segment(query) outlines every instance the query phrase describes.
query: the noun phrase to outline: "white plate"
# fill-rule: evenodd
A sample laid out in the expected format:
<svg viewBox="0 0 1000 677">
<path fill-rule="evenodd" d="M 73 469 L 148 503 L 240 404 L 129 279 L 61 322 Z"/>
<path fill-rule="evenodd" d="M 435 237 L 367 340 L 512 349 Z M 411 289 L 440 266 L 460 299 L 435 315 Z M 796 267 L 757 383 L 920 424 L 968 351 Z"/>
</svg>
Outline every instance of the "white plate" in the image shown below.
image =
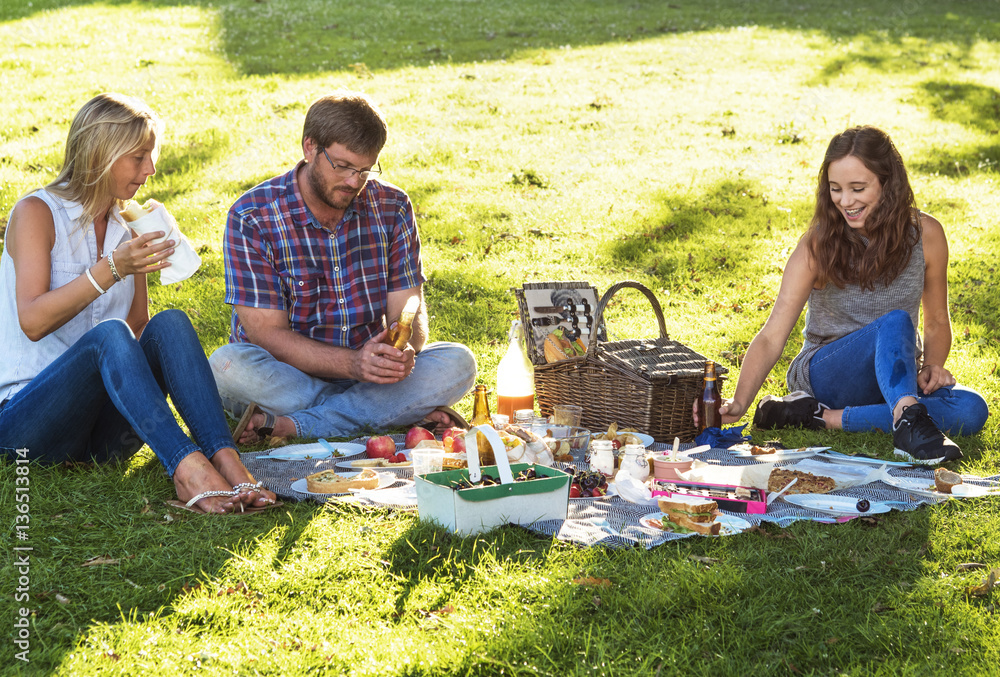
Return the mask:
<svg viewBox="0 0 1000 677">
<path fill-rule="evenodd" d="M 407 481 L 403 485 L 381 490 L 363 490 L 355 493 L 359 498 L 363 498 L 376 504 L 394 507 L 416 507 L 418 503 L 415 485 L 413 481 Z"/>
<path fill-rule="evenodd" d="M 332 458 L 334 454 L 319 443 L 302 444 L 276 449 L 256 457 L 259 459 L 292 461 L 297 460 L 320 460 Z M 339 455 L 338 458 L 354 456 L 365 452 L 365 446 L 357 443 L 329 443 Z"/>
<path fill-rule="evenodd" d="M 717 515 L 715 521 L 722 523 L 721 526 L 719 536 L 732 535 L 741 532 L 751 527 L 750 523 L 741 518 L 722 513 Z M 639 521 L 642 526 L 649 528 L 658 529 L 662 530 L 661 524 L 664 517 L 663 512 L 654 512 L 641 517 Z"/>
<path fill-rule="evenodd" d="M 343 495 L 351 492 L 341 492 L 338 494 L 332 494 L 312 492 L 307 489 L 307 478 L 302 478 L 292 483 L 291 488 L 295 491 L 312 495 Z M 379 482 L 376 488 L 379 489 L 387 487 L 396 482 L 398 478 L 394 474 L 388 473 L 376 472 Z M 360 471 L 352 473 L 338 473 L 341 477 L 349 478 L 360 474 Z"/>
<path fill-rule="evenodd" d="M 737 457 L 744 458 L 750 458 L 762 462 L 774 462 L 807 458 L 817 455 L 822 449 L 828 449 L 828 447 L 812 447 L 808 448 L 791 450 L 778 450 L 772 454 L 764 454 L 754 455 L 749 451 L 730 450 L 731 454 Z"/>
<path fill-rule="evenodd" d="M 880 459 L 860 456 L 853 456 L 834 451 L 824 451 L 818 455 L 820 456 L 839 463 L 850 463 L 880 466 L 885 465 L 891 467 L 904 467 L 909 468 L 913 466 L 912 463 L 896 461 L 888 461 Z"/>
<path fill-rule="evenodd" d="M 631 433 L 639 438 L 642 444 L 647 448 L 654 444 L 655 442 L 654 438 L 650 435 L 642 433 Z"/>
<path fill-rule="evenodd" d="M 362 469 L 350 465 L 356 460 L 364 460 L 362 459 L 355 459 L 351 459 L 337 462 L 335 466 L 339 469 L 342 469 L 350 471 L 359 471 Z M 412 465 L 407 466 L 385 467 L 372 468 L 378 471 L 389 471 L 403 469 L 412 469 Z M 402 449 L 396 453 L 403 453 L 407 460 L 411 460 L 411 449 Z"/>
<path fill-rule="evenodd" d="M 889 512 L 890 508 L 886 503 L 875 501 L 870 501 L 869 511 L 861 512 L 857 510 L 858 499 L 852 497 L 824 494 L 786 494 L 781 496 L 781 500 L 814 511 L 833 516 L 860 515 L 864 516 Z"/>
<path fill-rule="evenodd" d="M 945 499 L 951 498 L 951 495 L 936 490 L 935 484 L 933 478 L 928 479 L 907 477 L 887 477 L 882 480 L 888 485 L 906 492 L 930 498 Z"/>
</svg>

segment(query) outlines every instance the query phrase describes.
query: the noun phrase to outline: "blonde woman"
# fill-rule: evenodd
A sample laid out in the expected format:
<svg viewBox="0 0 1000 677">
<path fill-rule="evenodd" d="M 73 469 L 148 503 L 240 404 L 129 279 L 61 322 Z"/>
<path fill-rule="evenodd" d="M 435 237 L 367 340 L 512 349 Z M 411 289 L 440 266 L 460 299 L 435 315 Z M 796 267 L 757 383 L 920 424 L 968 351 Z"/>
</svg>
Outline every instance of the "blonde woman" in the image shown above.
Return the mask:
<svg viewBox="0 0 1000 677">
<path fill-rule="evenodd" d="M 142 101 L 116 94 L 100 94 L 82 107 L 71 124 L 62 171 L 52 183 L 19 200 L 11 213 L 0 263 L 0 340 L 5 354 L 0 363 L 0 449 L 7 458 L 26 458 L 50 463 L 128 458 L 147 443 L 173 479 L 180 500 L 204 512 L 227 512 L 274 503 L 274 495 L 262 489 L 242 464 L 234 447 L 205 355 L 185 313 L 171 309 L 149 318 L 146 274 L 166 267 L 175 242 L 152 243 L 162 232 L 133 237 L 117 212 L 154 173 L 162 122 Z M 169 394 L 195 440 L 181 431 L 165 399 Z"/>
</svg>

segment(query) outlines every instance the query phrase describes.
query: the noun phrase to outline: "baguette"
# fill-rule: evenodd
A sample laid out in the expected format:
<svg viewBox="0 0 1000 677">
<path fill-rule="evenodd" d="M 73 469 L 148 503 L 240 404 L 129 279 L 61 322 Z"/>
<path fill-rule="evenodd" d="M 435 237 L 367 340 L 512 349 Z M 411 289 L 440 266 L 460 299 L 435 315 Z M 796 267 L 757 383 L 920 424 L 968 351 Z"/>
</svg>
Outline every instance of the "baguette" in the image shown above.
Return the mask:
<svg viewBox="0 0 1000 677">
<path fill-rule="evenodd" d="M 343 477 L 330 470 L 326 470 L 307 476 L 307 490 L 312 493 L 347 493 L 351 489 L 375 489 L 378 485 L 379 479 L 373 468 L 367 467 L 356 477 Z"/>
</svg>

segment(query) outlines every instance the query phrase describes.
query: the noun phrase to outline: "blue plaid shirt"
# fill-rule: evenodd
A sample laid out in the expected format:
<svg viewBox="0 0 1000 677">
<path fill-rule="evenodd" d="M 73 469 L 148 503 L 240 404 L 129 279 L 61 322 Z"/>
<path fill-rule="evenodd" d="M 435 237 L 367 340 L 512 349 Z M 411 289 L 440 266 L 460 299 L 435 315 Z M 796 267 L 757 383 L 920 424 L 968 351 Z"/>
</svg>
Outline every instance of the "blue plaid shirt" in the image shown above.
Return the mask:
<svg viewBox="0 0 1000 677">
<path fill-rule="evenodd" d="M 224 251 L 226 283 L 225 303 L 232 305 L 287 310 L 291 329 L 326 344 L 357 349 L 382 329 L 388 293 L 415 287 L 425 282 L 421 267 L 419 238 L 410 201 L 402 189 L 372 178 L 346 211 L 335 233 L 321 227 L 307 208 L 295 179 L 300 162 L 292 171 L 260 184 L 243 195 L 229 210 L 225 234 Z M 234 307 L 231 319 L 231 342 L 249 342 Z"/>
</svg>

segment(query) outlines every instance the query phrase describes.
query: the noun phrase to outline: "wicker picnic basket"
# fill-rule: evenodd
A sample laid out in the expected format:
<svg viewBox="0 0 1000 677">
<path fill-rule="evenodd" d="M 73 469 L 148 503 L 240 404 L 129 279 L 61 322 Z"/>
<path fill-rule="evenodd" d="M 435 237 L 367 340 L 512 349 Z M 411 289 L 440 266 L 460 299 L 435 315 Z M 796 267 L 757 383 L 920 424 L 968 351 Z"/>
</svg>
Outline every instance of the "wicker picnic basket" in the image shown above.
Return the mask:
<svg viewBox="0 0 1000 677">
<path fill-rule="evenodd" d="M 583 407 L 582 426 L 596 432 L 605 430 L 613 423 L 650 434 L 657 442 L 670 442 L 677 436 L 683 441 L 692 441 L 697 433 L 692 420 L 692 402 L 701 395 L 706 357 L 668 337 L 662 309 L 654 294 L 646 286 L 634 281 L 622 281 L 612 286 L 599 300 L 593 320 L 594 332 L 584 355 L 546 364 L 532 350 L 536 396 L 542 415 L 550 415 L 556 404 L 575 404 Z M 649 300 L 658 322 L 660 338 L 601 341 L 605 309 L 615 295 L 624 288 L 638 289 Z M 517 295 L 524 322 L 530 326 L 522 293 Z M 719 365 L 718 370 L 721 385 L 727 370 Z"/>
</svg>

